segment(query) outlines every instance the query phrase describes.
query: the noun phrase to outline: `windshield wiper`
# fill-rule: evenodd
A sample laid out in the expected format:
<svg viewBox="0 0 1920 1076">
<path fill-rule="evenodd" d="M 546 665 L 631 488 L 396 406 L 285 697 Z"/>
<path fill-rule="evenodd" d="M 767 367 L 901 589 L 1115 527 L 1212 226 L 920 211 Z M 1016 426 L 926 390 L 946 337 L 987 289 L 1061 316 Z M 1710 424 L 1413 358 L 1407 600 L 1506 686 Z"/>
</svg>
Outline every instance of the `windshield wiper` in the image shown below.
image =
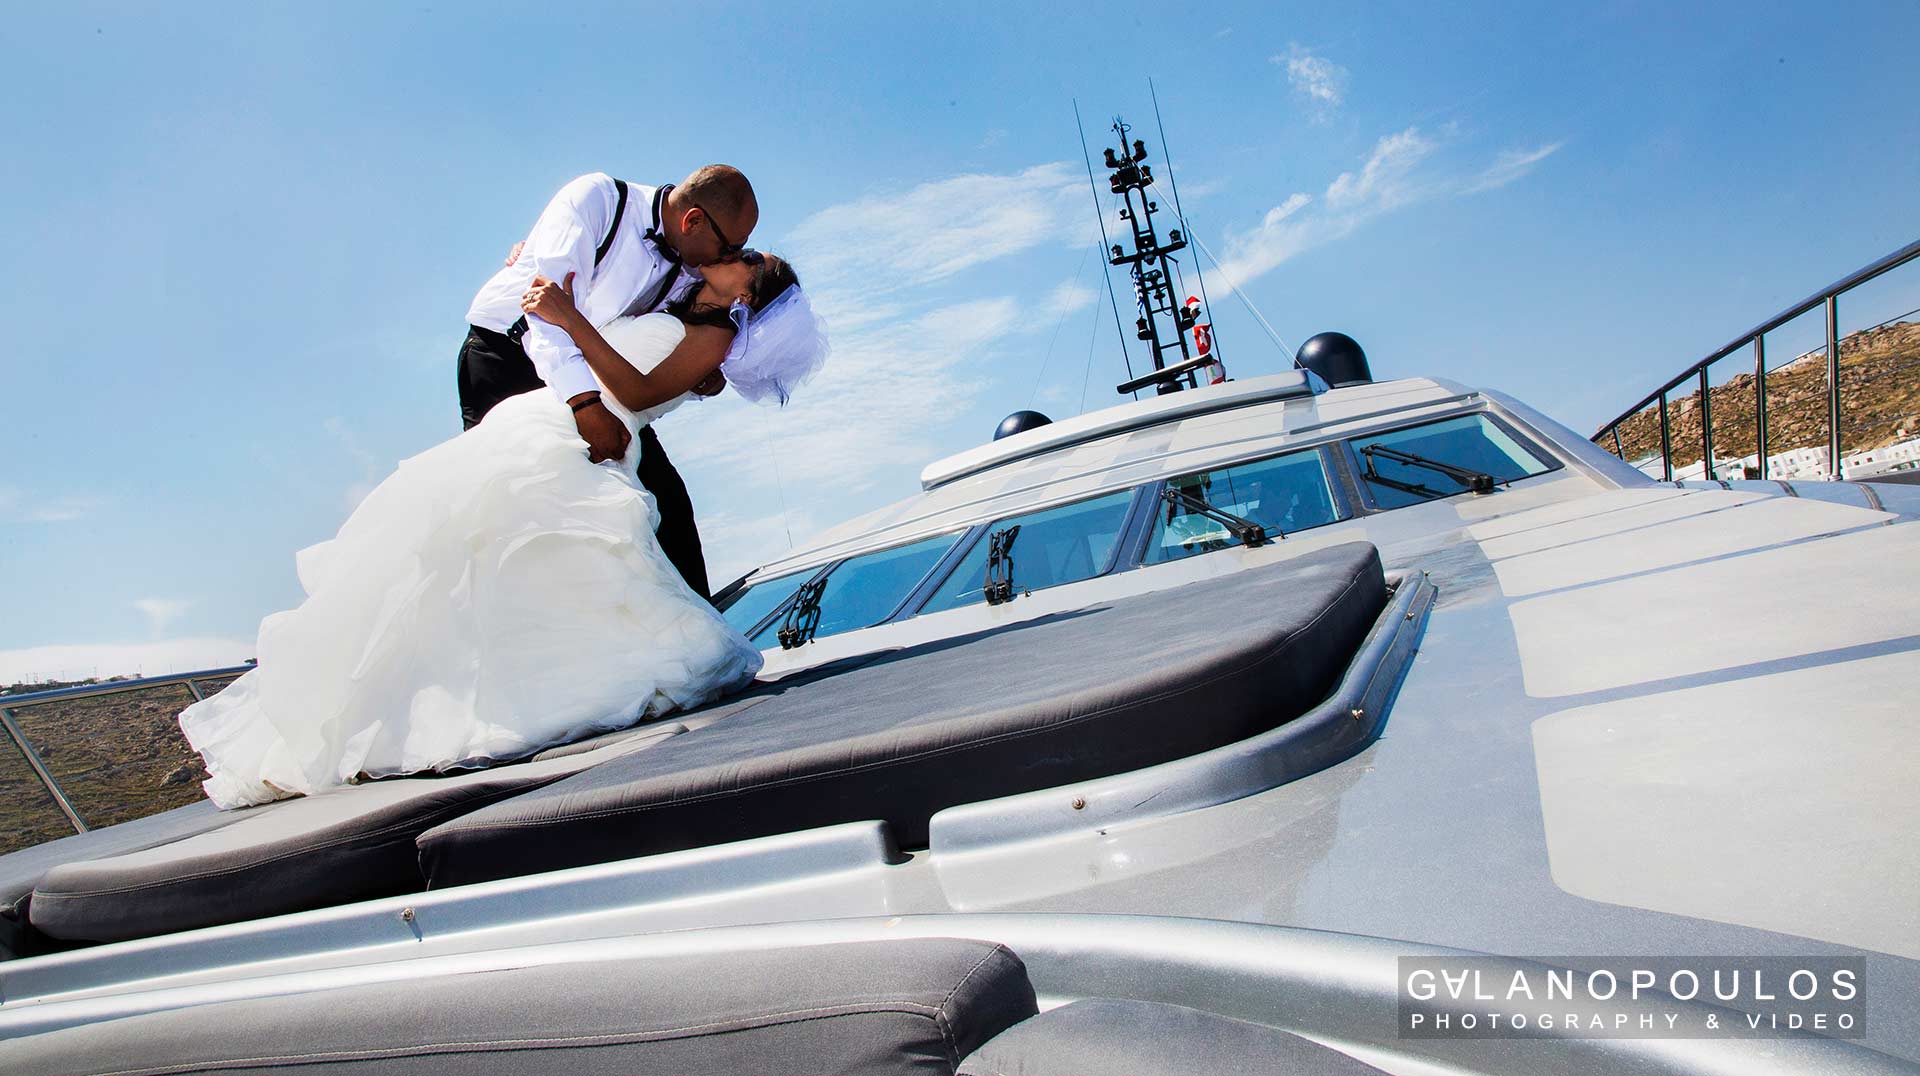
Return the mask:
<svg viewBox="0 0 1920 1076">
<path fill-rule="evenodd" d="M 988 537 L 988 553 L 983 591 L 986 602 L 990 605 L 998 605 L 1013 599 L 1013 569 L 1012 546 L 1021 528 L 1019 523 L 993 532 Z"/>
<path fill-rule="evenodd" d="M 821 618 L 820 600 L 826 584 L 824 576 L 800 587 L 779 628 L 776 635 L 782 649 L 795 649 L 810 641 L 816 632 Z"/>
<path fill-rule="evenodd" d="M 1162 497 L 1169 505 L 1176 505 L 1220 523 L 1247 548 L 1255 548 L 1268 542 L 1267 529 L 1261 524 L 1218 508 L 1198 496 L 1169 485 L 1163 490 Z M 1275 537 L 1285 537 L 1276 529 Z"/>
<path fill-rule="evenodd" d="M 1494 491 L 1496 479 L 1490 474 L 1375 444 L 1364 447 L 1361 452 L 1367 459 L 1365 478 L 1369 481 L 1416 495 L 1432 498 L 1448 496 L 1447 492 L 1433 489 L 1423 484 L 1403 482 L 1380 475 L 1375 468 L 1375 456 L 1406 465 L 1424 468 L 1445 475 L 1476 494 L 1487 494 Z"/>
</svg>

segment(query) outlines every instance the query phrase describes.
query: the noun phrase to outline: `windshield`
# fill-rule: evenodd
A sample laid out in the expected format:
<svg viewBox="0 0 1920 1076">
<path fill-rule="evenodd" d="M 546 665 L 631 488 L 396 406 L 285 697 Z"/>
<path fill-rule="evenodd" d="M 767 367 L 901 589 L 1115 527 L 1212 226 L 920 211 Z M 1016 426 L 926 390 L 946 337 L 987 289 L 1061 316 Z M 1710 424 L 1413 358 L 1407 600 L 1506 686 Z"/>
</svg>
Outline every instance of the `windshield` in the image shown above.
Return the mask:
<svg viewBox="0 0 1920 1076">
<path fill-rule="evenodd" d="M 1507 482 L 1543 473 L 1554 468 L 1484 415 L 1474 414 L 1352 440 L 1362 483 L 1378 507 L 1391 509 L 1466 492 L 1469 487 L 1463 479 L 1418 463 L 1365 454 L 1368 447 L 1381 446 L 1436 463 L 1489 475 L 1497 482 Z"/>
<path fill-rule="evenodd" d="M 1171 480 L 1168 485 L 1206 502 L 1215 508 L 1267 527 L 1270 538 L 1335 522 L 1341 517 L 1335 506 L 1319 450 L 1310 450 Z M 1239 544 L 1223 524 L 1182 504 L 1161 505 L 1144 560 L 1149 563 L 1178 559 Z"/>
<path fill-rule="evenodd" d="M 736 630 L 745 633 L 751 632 L 755 625 L 782 603 L 817 573 L 817 568 L 803 571 L 753 584 L 734 595 L 722 609 L 723 618 Z"/>
<path fill-rule="evenodd" d="M 1020 529 L 1011 548 L 1013 591 L 1036 590 L 1089 578 L 1105 571 L 1126 521 L 1134 491 L 1123 492 L 996 521 L 975 545 L 920 612 L 933 612 L 982 602 L 991 533 L 1019 525 Z"/>
<path fill-rule="evenodd" d="M 912 590 L 957 541 L 959 531 L 899 547 L 851 558 L 831 570 L 820 598 L 821 618 L 813 637 L 817 638 L 875 625 L 894 613 Z M 763 645 L 774 641 L 777 621 L 753 637 Z"/>
</svg>

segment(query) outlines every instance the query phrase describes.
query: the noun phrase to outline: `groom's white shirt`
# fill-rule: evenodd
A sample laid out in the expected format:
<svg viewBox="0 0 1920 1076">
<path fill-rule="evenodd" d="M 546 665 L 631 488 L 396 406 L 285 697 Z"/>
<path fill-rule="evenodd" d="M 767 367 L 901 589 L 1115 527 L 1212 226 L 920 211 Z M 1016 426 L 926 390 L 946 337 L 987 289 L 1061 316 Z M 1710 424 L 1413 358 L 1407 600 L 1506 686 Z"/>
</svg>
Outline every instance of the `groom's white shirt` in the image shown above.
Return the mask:
<svg viewBox="0 0 1920 1076">
<path fill-rule="evenodd" d="M 656 187 L 628 184 L 628 201 L 610 249 L 596 269 L 593 258 L 613 219 L 618 195 L 612 176 L 597 172 L 572 180 L 554 196 L 528 235 L 518 260 L 496 273 L 478 292 L 468 313 L 469 324 L 503 333 L 523 315 L 519 302 L 536 275 L 559 282 L 573 272 L 575 304 L 593 325 L 602 326 L 622 315 L 636 299 L 653 294 L 675 264 L 666 251 L 644 236 L 660 226 L 653 218 Z M 600 387 L 577 346 L 562 330 L 536 317 L 527 316 L 528 330 L 520 341 L 538 374 L 563 401 Z M 696 268 L 684 267 L 672 288 L 654 309 L 698 286 L 702 278 Z"/>
</svg>

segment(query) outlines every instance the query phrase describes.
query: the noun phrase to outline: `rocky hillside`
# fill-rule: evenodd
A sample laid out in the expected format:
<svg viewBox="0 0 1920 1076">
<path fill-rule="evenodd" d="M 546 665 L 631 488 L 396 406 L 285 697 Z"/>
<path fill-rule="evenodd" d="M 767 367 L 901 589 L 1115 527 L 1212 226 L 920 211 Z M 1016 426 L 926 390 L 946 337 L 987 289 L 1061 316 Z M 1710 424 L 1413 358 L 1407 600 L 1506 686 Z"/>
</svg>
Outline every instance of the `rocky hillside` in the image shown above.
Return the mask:
<svg viewBox="0 0 1920 1076">
<path fill-rule="evenodd" d="M 13 710 L 13 719 L 88 826 L 113 824 L 191 803 L 202 797 L 199 782 L 206 779 L 200 761 L 179 731 L 177 716 L 193 699 L 186 685 L 176 684 L 107 696 L 27 705 Z M 73 831 L 22 756 L 4 736 L 0 734 L 0 853 L 69 834 Z M 198 681 L 203 694 L 211 695 L 231 683 L 232 679 Z"/>
<path fill-rule="evenodd" d="M 1839 344 L 1843 448 L 1848 453 L 1879 446 L 1920 433 L 1920 322 L 1898 322 L 1845 336 Z M 1827 364 L 1822 350 L 1767 372 L 1768 453 L 1772 454 L 1803 447 L 1821 448 L 1827 445 Z M 1718 458 L 1739 458 L 1753 453 L 1756 447 L 1754 379 L 1750 352 L 1742 351 L 1716 364 L 1715 372 L 1745 366 L 1747 370 L 1710 389 L 1714 452 Z M 1698 387 L 1689 394 L 1669 396 L 1669 410 L 1675 467 L 1701 458 L 1701 413 Z M 1635 460 L 1660 453 L 1659 408 L 1652 407 L 1623 423 L 1619 431 L 1626 459 Z M 1601 446 L 1613 449 L 1612 439 L 1604 439 Z"/>
</svg>

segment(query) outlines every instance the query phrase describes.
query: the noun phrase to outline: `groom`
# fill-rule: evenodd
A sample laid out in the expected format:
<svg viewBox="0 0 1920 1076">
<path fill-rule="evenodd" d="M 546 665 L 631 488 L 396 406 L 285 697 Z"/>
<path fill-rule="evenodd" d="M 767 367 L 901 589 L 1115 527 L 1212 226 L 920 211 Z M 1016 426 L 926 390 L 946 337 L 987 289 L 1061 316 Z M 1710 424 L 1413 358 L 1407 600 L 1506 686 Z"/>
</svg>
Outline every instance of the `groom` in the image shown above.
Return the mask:
<svg viewBox="0 0 1920 1076">
<path fill-rule="evenodd" d="M 652 187 L 628 183 L 597 172 L 571 181 L 552 199 L 513 258 L 480 289 L 468 313 L 470 331 L 460 351 L 458 381 L 464 427 L 472 428 L 501 400 L 546 385 L 573 409 L 577 427 L 594 462 L 623 457 L 630 439 L 626 427 L 599 401 L 599 387 L 579 349 L 561 329 L 521 313 L 520 300 L 536 275 L 559 282 L 574 274 L 574 299 L 583 315 L 595 325 L 660 309 L 701 286 L 700 267 L 738 258 L 758 219 L 758 203 L 744 174 L 727 165 L 711 165 L 698 169 L 680 183 Z M 711 598 L 701 546 L 686 486 L 649 425 L 641 429 L 638 477 L 655 498 L 660 517 L 656 533 L 662 549 L 694 592 Z M 682 347 L 707 351 L 716 366 L 731 344 L 731 329 L 689 324 Z"/>
</svg>

